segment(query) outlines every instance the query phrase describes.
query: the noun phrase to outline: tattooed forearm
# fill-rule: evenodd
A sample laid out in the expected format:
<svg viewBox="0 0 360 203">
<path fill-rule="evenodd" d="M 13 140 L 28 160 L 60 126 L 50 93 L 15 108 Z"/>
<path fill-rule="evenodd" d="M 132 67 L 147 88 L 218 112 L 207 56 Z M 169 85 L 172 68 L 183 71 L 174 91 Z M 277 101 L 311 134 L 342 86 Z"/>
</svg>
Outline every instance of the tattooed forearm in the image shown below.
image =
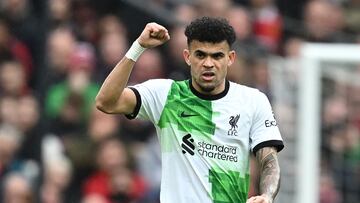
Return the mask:
<svg viewBox="0 0 360 203">
<path fill-rule="evenodd" d="M 277 152 L 275 148 L 266 147 L 261 149 L 256 153 L 256 157 L 260 167 L 260 183 L 259 187 L 261 195 L 265 195 L 272 199 L 273 200 L 277 194 L 280 187 L 280 169 L 277 156 Z"/>
</svg>

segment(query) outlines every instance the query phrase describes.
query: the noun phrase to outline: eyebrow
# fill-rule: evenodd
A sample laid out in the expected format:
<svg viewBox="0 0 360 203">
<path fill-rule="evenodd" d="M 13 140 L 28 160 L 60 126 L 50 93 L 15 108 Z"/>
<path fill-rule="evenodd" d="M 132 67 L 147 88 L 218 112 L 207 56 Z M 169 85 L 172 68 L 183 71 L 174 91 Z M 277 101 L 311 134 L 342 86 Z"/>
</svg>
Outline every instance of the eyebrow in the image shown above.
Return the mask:
<svg viewBox="0 0 360 203">
<path fill-rule="evenodd" d="M 213 57 L 216 56 L 221 56 L 225 55 L 224 52 L 220 52 L 222 51 L 218 52 L 211 53 L 209 52 L 205 52 L 201 50 L 195 50 L 194 54 L 195 53 L 198 54 L 202 54 L 208 56 L 209 55 Z"/>
</svg>

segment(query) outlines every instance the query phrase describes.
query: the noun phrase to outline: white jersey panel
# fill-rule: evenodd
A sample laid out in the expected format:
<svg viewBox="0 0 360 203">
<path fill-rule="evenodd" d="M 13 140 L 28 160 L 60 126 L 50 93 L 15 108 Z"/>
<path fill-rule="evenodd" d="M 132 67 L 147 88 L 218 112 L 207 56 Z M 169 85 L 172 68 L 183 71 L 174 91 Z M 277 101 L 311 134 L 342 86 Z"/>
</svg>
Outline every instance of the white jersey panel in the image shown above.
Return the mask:
<svg viewBox="0 0 360 203">
<path fill-rule="evenodd" d="M 133 86 L 139 93 L 141 97 L 141 104 L 140 109 L 136 118 L 140 118 L 148 120 L 155 124 L 157 123 L 164 107 L 170 87 L 174 80 L 168 79 L 152 79 Z"/>
<path fill-rule="evenodd" d="M 250 141 L 252 151 L 259 149 L 258 148 L 261 144 L 267 142 L 275 142 L 282 141 L 281 135 L 271 106 L 269 101 L 265 94 L 264 94 L 259 91 L 252 96 L 254 104 L 254 110 L 253 115 L 252 126 L 250 130 Z"/>
</svg>

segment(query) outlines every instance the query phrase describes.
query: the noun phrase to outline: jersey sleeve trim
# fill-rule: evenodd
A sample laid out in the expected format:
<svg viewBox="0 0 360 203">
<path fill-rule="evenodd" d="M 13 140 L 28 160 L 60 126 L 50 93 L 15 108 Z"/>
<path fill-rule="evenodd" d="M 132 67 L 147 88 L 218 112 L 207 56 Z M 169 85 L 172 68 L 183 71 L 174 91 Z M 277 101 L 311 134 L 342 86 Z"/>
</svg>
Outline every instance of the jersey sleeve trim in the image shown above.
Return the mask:
<svg viewBox="0 0 360 203">
<path fill-rule="evenodd" d="M 141 105 L 141 97 L 137 89 L 133 87 L 127 87 L 133 91 L 136 97 L 136 105 L 134 109 L 133 113 L 125 115 L 126 117 L 127 118 L 131 120 L 132 119 L 136 118 L 137 114 L 138 115 Z"/>
<path fill-rule="evenodd" d="M 256 145 L 253 149 L 254 156 L 255 154 L 256 156 L 256 152 L 262 148 L 267 147 L 275 147 L 277 150 L 277 152 L 280 152 L 284 147 L 283 141 L 279 140 L 267 140 L 269 141 L 262 142 Z"/>
</svg>

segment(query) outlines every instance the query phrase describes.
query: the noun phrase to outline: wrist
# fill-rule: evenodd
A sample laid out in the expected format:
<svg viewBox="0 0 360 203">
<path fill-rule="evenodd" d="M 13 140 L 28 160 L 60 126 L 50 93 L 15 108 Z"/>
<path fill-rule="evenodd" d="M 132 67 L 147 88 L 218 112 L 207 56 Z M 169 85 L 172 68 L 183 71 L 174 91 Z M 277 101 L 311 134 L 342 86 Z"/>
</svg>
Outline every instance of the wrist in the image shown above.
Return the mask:
<svg viewBox="0 0 360 203">
<path fill-rule="evenodd" d="M 140 56 L 146 49 L 145 47 L 141 46 L 139 42 L 137 41 L 139 40 L 135 40 L 130 48 L 125 55 L 125 57 L 127 57 L 129 59 L 133 60 L 135 63 L 137 60 Z"/>
</svg>

